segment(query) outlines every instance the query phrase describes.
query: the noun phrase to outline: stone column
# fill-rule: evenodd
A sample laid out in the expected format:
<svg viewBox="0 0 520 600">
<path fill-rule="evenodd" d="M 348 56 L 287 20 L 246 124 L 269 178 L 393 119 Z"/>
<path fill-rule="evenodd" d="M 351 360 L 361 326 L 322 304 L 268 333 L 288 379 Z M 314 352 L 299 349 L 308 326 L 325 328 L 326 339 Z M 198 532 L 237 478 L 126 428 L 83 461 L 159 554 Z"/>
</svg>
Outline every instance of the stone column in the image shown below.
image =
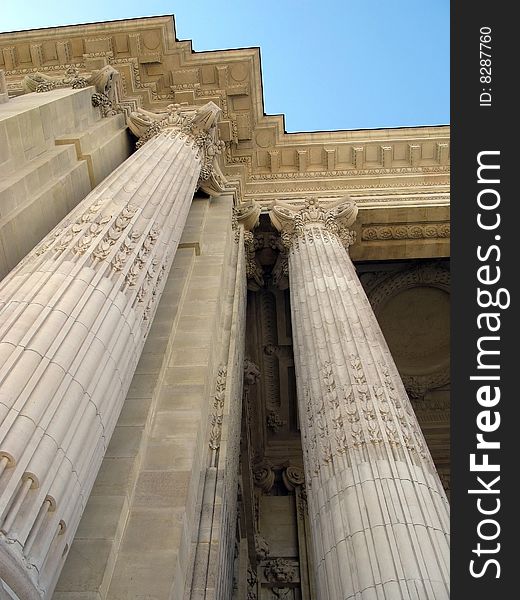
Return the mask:
<svg viewBox="0 0 520 600">
<path fill-rule="evenodd" d="M 0 70 L 0 104 L 3 103 L 7 102 L 9 99 L 7 90 L 7 86 L 5 76 L 5 71 L 1 69 Z"/>
<path fill-rule="evenodd" d="M 356 220 L 357 206 L 347 198 L 322 207 L 316 199 L 307 200 L 304 206 L 277 202 L 270 215 L 289 251 L 289 271 L 298 400 L 315 562 L 317 592 L 320 600 L 375 599 L 447 599 L 449 595 L 449 507 L 444 492 L 392 357 L 345 247 L 352 243 L 353 235 L 347 228 Z"/>
<path fill-rule="evenodd" d="M 117 420 L 181 236 L 196 186 L 209 181 L 214 157 L 222 149 L 217 137 L 218 107 L 211 102 L 200 108 L 182 109 L 172 106 L 164 114 L 132 113 L 129 125 L 135 133 L 142 135 L 140 149 L 110 175 L 0 283 L 0 576 L 23 600 L 50 598 Z"/>
</svg>

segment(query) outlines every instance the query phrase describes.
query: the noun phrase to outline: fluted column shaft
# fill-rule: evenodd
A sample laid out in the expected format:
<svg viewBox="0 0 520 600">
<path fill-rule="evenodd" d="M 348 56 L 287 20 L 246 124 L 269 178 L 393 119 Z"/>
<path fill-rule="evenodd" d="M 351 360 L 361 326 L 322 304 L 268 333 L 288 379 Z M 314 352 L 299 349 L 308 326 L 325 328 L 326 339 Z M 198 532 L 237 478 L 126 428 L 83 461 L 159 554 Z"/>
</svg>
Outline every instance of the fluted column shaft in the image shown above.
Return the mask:
<svg viewBox="0 0 520 600">
<path fill-rule="evenodd" d="M 318 596 L 321 600 L 374 599 L 446 599 L 449 595 L 449 514 L 448 503 L 407 395 L 379 326 L 344 245 L 350 235 L 343 225 L 351 225 L 358 211 L 350 201 L 323 210 L 313 199 L 300 209 L 281 203 L 274 209 L 272 218 L 289 247 L 289 274 L 298 400 L 315 561 Z"/>
<path fill-rule="evenodd" d="M 180 124 L 155 130 L 147 142 L 95 189 L 0 284 L 0 574 L 21 598 L 47 598 L 51 595 L 119 415 L 180 238 L 206 156 L 200 141 L 213 125 L 219 109 L 211 103 L 188 118 L 174 117 Z M 193 115 L 207 119 L 193 133 Z"/>
</svg>

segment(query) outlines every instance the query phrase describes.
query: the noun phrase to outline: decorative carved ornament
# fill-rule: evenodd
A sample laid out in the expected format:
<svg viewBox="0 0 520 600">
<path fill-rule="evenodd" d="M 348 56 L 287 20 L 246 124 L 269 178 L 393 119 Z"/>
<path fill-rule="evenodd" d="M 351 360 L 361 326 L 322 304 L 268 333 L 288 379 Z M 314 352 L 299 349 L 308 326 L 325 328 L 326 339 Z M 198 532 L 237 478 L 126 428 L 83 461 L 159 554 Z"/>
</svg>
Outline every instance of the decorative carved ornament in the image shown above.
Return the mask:
<svg viewBox="0 0 520 600">
<path fill-rule="evenodd" d="M 269 430 L 276 434 L 288 423 L 281 418 L 277 410 L 270 410 L 266 417 L 266 425 Z"/>
<path fill-rule="evenodd" d="M 247 574 L 247 600 L 257 600 L 257 589 L 258 579 L 256 574 L 253 570 L 250 565 L 248 565 Z"/>
<path fill-rule="evenodd" d="M 260 370 L 258 366 L 250 358 L 246 357 L 244 360 L 243 371 L 244 369 L 244 385 L 254 385 L 259 382 L 260 374 Z"/>
<path fill-rule="evenodd" d="M 126 102 L 152 110 L 159 110 L 168 102 L 195 104 L 211 100 L 223 107 L 222 138 L 226 144 L 224 163 L 244 186 L 244 197 L 258 199 L 266 194 L 310 193 L 400 187 L 445 189 L 449 184 L 449 131 L 447 127 L 424 128 L 388 133 L 383 140 L 361 132 L 284 133 L 283 116 L 263 115 L 260 58 L 259 49 L 239 49 L 215 52 L 194 52 L 190 41 L 177 41 L 173 18 L 169 16 L 137 19 L 41 30 L 0 34 L 7 84 L 12 95 L 20 93 L 22 77 L 35 71 L 53 75 L 62 74 L 72 66 L 84 72 L 108 63 L 121 73 L 121 89 Z"/>
<path fill-rule="evenodd" d="M 268 562 L 264 569 L 264 574 L 267 580 L 272 583 L 282 584 L 286 584 L 294 581 L 297 574 L 295 563 L 284 558 L 275 558 Z"/>
<path fill-rule="evenodd" d="M 263 536 L 259 532 L 254 534 L 255 543 L 255 547 L 256 555 L 258 560 L 266 560 L 268 557 L 270 552 L 268 543 Z"/>
<path fill-rule="evenodd" d="M 221 110 L 217 105 L 210 101 L 203 106 L 189 107 L 178 104 L 169 104 L 165 111 L 153 112 L 141 108 L 136 111 L 131 112 L 127 119 L 128 126 L 134 135 L 139 138 L 137 144 L 138 148 L 157 135 L 184 136 L 188 143 L 192 143 L 198 148 L 202 161 L 202 165 L 199 180 L 199 187 L 210 194 L 220 193 L 225 190 L 226 180 L 219 167 L 217 159 L 224 149 L 224 143 L 219 139 L 217 125 Z"/>
<path fill-rule="evenodd" d="M 315 399 L 308 388 L 304 389 L 305 405 L 308 421 L 307 431 L 303 433 L 305 439 L 304 448 L 308 455 L 313 473 L 318 474 L 323 466 L 331 465 L 335 457 L 348 456 L 351 451 L 359 451 L 370 444 L 379 452 L 386 442 L 398 451 L 405 451 L 422 459 L 427 459 L 427 453 L 411 405 L 401 399 L 391 377 L 388 365 L 380 362 L 379 367 L 384 379 L 380 385 L 369 386 L 359 355 L 350 354 L 350 367 L 352 375 L 352 384 L 339 387 L 335 380 L 331 362 L 320 364 L 321 377 L 327 393 L 322 397 Z"/>
<path fill-rule="evenodd" d="M 243 225 L 246 230 L 251 231 L 258 226 L 261 209 L 259 205 L 254 201 L 251 201 L 234 207 L 234 213 L 237 219 L 238 223 Z"/>
<path fill-rule="evenodd" d="M 81 89 L 90 86 L 94 86 L 96 90 L 92 97 L 93 106 L 100 107 L 103 117 L 115 115 L 123 110 L 119 103 L 120 95 L 118 90 L 120 83 L 120 76 L 117 70 L 109 65 L 100 69 L 91 72 L 81 73 L 77 67 L 69 66 L 66 70 L 64 76 L 50 76 L 37 71 L 28 74 L 24 77 L 22 85 L 25 91 L 41 93 L 61 88 Z"/>
<path fill-rule="evenodd" d="M 338 201 L 325 205 L 320 203 L 317 198 L 313 197 L 305 199 L 304 203 L 294 204 L 278 200 L 272 207 L 270 214 L 271 220 L 275 228 L 281 232 L 281 240 L 285 247 L 289 249 L 294 245 L 300 243 L 312 242 L 314 235 L 336 236 L 345 247 L 351 246 L 355 239 L 354 234 L 349 228 L 355 221 L 358 210 L 357 205 L 346 195 Z"/>
<path fill-rule="evenodd" d="M 254 484 L 266 494 L 272 489 L 275 481 L 275 474 L 271 464 L 265 460 L 255 462 L 252 467 L 253 477 Z"/>
<path fill-rule="evenodd" d="M 214 451 L 218 450 L 220 446 L 223 418 L 227 373 L 227 366 L 221 366 L 218 371 L 216 382 L 216 389 L 213 402 L 213 409 L 211 414 L 209 447 Z"/>
<path fill-rule="evenodd" d="M 293 491 L 296 487 L 304 485 L 305 481 L 304 471 L 301 467 L 289 465 L 282 473 L 282 479 L 284 484 L 288 491 Z"/>
<path fill-rule="evenodd" d="M 256 257 L 256 251 L 262 248 L 261 239 L 255 236 L 253 232 L 249 231 L 244 231 L 244 243 L 246 263 L 246 275 L 248 283 L 248 290 L 257 291 L 264 286 L 264 272 L 262 267 Z"/>
<path fill-rule="evenodd" d="M 271 587 L 272 597 L 273 597 L 278 600 L 289 600 L 294 597 L 293 595 L 293 591 L 291 588 L 283 587 L 273 587 L 272 589 Z"/>
<path fill-rule="evenodd" d="M 445 222 L 439 223 L 422 223 L 406 224 L 384 225 L 375 225 L 363 226 L 360 238 L 364 241 L 405 240 L 426 239 L 441 239 L 450 237 L 450 224 Z"/>
<path fill-rule="evenodd" d="M 259 218 L 261 210 L 259 205 L 255 201 L 251 201 L 245 204 L 233 207 L 233 219 L 236 223 L 236 232 L 238 231 L 238 225 L 243 225 L 244 229 L 244 245 L 246 265 L 246 275 L 248 283 L 248 289 L 255 291 L 264 286 L 263 269 L 256 258 L 256 250 L 260 248 L 258 238 L 254 235 L 253 230 L 259 225 Z M 238 243 L 239 236 L 235 233 L 235 239 Z"/>
</svg>

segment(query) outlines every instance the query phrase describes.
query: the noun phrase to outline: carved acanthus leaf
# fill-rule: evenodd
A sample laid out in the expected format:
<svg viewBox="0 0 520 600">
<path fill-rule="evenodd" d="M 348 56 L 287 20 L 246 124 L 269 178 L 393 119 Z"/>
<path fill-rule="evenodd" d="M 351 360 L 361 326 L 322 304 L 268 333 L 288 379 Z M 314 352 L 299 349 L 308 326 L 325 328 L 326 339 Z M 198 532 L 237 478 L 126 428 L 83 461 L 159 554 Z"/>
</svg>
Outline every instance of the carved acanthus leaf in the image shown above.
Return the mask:
<svg viewBox="0 0 520 600">
<path fill-rule="evenodd" d="M 51 76 L 38 72 L 29 73 L 25 77 L 22 84 L 26 92 L 36 92 L 40 93 L 62 88 L 81 89 L 90 86 L 94 86 L 96 90 L 92 97 L 93 106 L 99 107 L 103 117 L 115 115 L 123 110 L 119 104 L 119 95 L 120 76 L 118 71 L 108 64 L 101 69 L 90 72 L 80 72 L 77 67 L 71 66 L 67 69 L 64 76 Z"/>
<path fill-rule="evenodd" d="M 270 212 L 270 217 L 274 226 L 281 234 L 281 240 L 286 248 L 291 248 L 295 239 L 305 241 L 306 236 L 313 235 L 318 231 L 325 231 L 338 238 L 346 248 L 354 242 L 354 234 L 349 228 L 355 221 L 358 210 L 357 205 L 347 195 L 340 200 L 330 204 L 320 204 L 317 198 L 312 197 L 305 199 L 304 203 L 294 204 L 282 201 L 275 201 Z"/>
<path fill-rule="evenodd" d="M 141 108 L 129 114 L 127 121 L 129 129 L 139 138 L 136 144 L 138 148 L 161 133 L 172 132 L 186 136 L 199 150 L 201 154 L 202 162 L 198 186 L 211 195 L 222 192 L 226 186 L 226 180 L 219 166 L 217 161 L 225 146 L 224 142 L 219 140 L 217 124 L 222 110 L 211 101 L 202 106 L 194 106 L 190 107 L 177 104 L 170 104 L 163 112 L 152 112 Z"/>
<path fill-rule="evenodd" d="M 248 290 L 257 291 L 264 286 L 263 269 L 256 257 L 256 252 L 261 242 L 252 232 L 246 230 L 244 233 L 244 242 L 246 266 L 246 275 L 248 282 Z"/>
<path fill-rule="evenodd" d="M 261 210 L 260 206 L 253 200 L 252 200 L 246 204 L 240 204 L 234 207 L 234 212 L 239 224 L 242 224 L 246 230 L 251 231 L 257 227 Z"/>
</svg>

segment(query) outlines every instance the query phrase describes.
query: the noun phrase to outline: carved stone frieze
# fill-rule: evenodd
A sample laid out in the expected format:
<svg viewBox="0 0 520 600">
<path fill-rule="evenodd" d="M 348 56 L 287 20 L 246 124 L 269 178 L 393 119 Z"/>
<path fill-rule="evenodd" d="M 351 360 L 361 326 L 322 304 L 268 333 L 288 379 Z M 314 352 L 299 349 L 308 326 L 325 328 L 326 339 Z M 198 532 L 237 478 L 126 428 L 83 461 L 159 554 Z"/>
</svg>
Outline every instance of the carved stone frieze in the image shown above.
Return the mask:
<svg viewBox="0 0 520 600">
<path fill-rule="evenodd" d="M 61 30 L 29 31 L 0 34 L 8 88 L 19 94 L 22 78 L 35 72 L 63 79 L 71 66 L 86 73 L 109 64 L 120 72 L 125 101 L 152 111 L 163 110 L 166 102 L 198 104 L 211 99 L 222 107 L 221 139 L 226 145 L 222 169 L 226 175 L 231 171 L 247 185 L 244 198 L 261 198 L 269 188 L 275 194 L 297 191 L 307 193 L 336 189 L 344 193 L 352 188 L 409 186 L 421 189 L 427 185 L 448 186 L 450 144 L 448 127 L 415 128 L 375 139 L 364 132 L 306 133 L 289 134 L 284 132 L 283 117 L 263 114 L 260 57 L 257 49 L 240 49 L 217 53 L 193 52 L 190 42 L 176 40 L 175 26 L 172 17 L 152 17 L 130 20 L 68 27 Z M 148 49 L 143 40 L 154 37 L 153 50 Z M 365 179 L 373 180 L 367 185 Z"/>
<path fill-rule="evenodd" d="M 340 176 L 365 175 L 411 174 L 423 172 L 432 173 L 445 173 L 449 172 L 449 167 L 429 167 L 425 166 L 420 168 L 409 167 L 385 168 L 376 167 L 369 169 L 358 169 L 354 167 L 348 170 L 341 170 L 329 171 L 325 169 L 318 171 L 311 171 L 303 173 L 298 172 L 268 173 L 255 174 L 251 176 L 251 180 L 258 181 L 285 180 L 296 180 L 300 178 L 306 179 L 323 178 L 323 179 Z"/>
<path fill-rule="evenodd" d="M 82 89 L 92 84 L 90 82 L 91 74 L 81 74 L 78 68 L 74 66 L 70 66 L 66 71 L 64 77 L 46 75 L 45 73 L 35 72 L 26 75 L 23 81 L 24 89 L 28 92 L 36 92 L 40 93 L 49 91 L 55 89 L 69 87 L 73 89 Z M 109 69 L 113 70 L 110 66 Z"/>
<path fill-rule="evenodd" d="M 450 224 L 445 222 L 440 223 L 422 223 L 406 224 L 384 225 L 370 225 L 362 228 L 361 239 L 367 241 L 404 240 L 446 238 L 450 238 Z"/>
</svg>

